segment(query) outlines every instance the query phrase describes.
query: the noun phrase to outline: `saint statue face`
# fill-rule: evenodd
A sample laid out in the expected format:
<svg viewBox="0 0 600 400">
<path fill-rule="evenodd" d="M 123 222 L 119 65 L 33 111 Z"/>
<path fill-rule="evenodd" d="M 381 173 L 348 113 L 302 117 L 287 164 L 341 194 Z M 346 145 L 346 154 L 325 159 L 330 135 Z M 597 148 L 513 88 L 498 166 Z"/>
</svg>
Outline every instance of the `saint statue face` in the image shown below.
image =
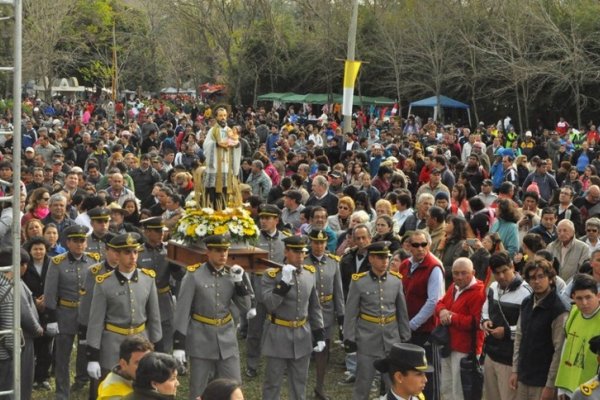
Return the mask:
<svg viewBox="0 0 600 400">
<path fill-rule="evenodd" d="M 218 113 L 217 114 L 217 122 L 223 129 L 227 124 L 227 111 L 223 109 L 219 109 Z"/>
</svg>

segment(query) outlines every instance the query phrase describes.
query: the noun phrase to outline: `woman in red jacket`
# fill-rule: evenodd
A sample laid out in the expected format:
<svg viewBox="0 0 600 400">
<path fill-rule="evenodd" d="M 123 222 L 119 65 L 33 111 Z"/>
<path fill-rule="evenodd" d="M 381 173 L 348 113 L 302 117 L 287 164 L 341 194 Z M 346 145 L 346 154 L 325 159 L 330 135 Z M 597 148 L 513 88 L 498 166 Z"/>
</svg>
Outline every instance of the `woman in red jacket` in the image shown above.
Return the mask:
<svg viewBox="0 0 600 400">
<path fill-rule="evenodd" d="M 435 312 L 439 319 L 441 324 L 449 327 L 450 339 L 450 355 L 442 360 L 441 383 L 441 392 L 447 394 L 449 398 L 456 400 L 464 399 L 460 375 L 460 360 L 473 350 L 473 327 L 475 327 L 476 344 L 475 346 L 477 355 L 482 354 L 483 332 L 478 329 L 482 307 L 485 301 L 485 286 L 482 281 L 475 278 L 473 265 L 470 259 L 462 257 L 455 260 L 452 266 L 452 275 L 453 281 L 445 295 L 437 304 Z"/>
</svg>

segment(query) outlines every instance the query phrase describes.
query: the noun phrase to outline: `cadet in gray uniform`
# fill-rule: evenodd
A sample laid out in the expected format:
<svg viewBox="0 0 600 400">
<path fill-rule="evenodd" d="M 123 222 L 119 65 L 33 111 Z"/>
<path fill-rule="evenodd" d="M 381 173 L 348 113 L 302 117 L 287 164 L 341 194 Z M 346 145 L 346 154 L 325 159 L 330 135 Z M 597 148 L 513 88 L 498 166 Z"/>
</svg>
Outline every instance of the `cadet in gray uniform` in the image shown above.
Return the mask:
<svg viewBox="0 0 600 400">
<path fill-rule="evenodd" d="M 315 278 L 317 291 L 322 309 L 325 333 L 325 337 L 326 347 L 324 351 L 315 354 L 316 370 L 316 384 L 314 392 L 315 398 L 323 400 L 328 398 L 325 393 L 324 389 L 325 375 L 327 371 L 327 367 L 332 336 L 335 331 L 334 327 L 337 319 L 338 326 L 343 326 L 344 312 L 344 300 L 339 265 L 339 257 L 326 252 L 328 237 L 327 233 L 322 230 L 314 229 L 309 233 L 310 245 L 309 256 L 304 260 L 304 264 L 315 268 Z"/>
<path fill-rule="evenodd" d="M 428 365 L 425 350 L 421 347 L 417 345 L 408 343 L 397 343 L 393 345 L 389 354 L 386 358 L 380 359 L 375 361 L 374 366 L 381 374 L 386 374 L 391 383 L 391 387 L 384 398 L 387 400 L 395 400 L 399 399 L 412 400 L 424 400 L 425 398 L 422 393 L 427 382 L 426 372 L 433 372 L 433 368 Z"/>
<path fill-rule="evenodd" d="M 400 274 L 392 271 L 387 271 L 388 262 L 390 254 L 389 249 L 390 242 L 385 241 L 373 243 L 367 247 L 370 270 L 353 275 L 346 304 L 346 312 L 343 331 L 345 348 L 348 353 L 357 352 L 357 359 L 356 382 L 354 387 L 352 399 L 357 400 L 364 400 L 369 398 L 371 386 L 376 373 L 373 363 L 375 359 L 385 357 L 395 343 L 404 342 L 410 340 L 410 330 L 405 298 Z M 390 384 L 388 377 L 384 375 L 383 378 L 389 390 Z"/>
<path fill-rule="evenodd" d="M 185 364 L 186 351 L 190 360 L 190 399 L 194 400 L 204 392 L 210 378 L 228 378 L 241 382 L 239 351 L 236 335 L 236 329 L 230 309 L 232 300 L 245 314 L 251 307 L 250 290 L 243 278 L 244 270 L 239 266 L 235 265 L 231 267 L 226 266 L 230 242 L 226 236 L 210 236 L 204 239 L 207 249 L 208 262 L 187 266 L 187 272 L 182 281 L 175 314 L 174 355 L 177 360 Z"/>
<path fill-rule="evenodd" d="M 162 336 L 158 298 L 154 279 L 155 275 L 154 271 L 137 268 L 138 251 L 141 245 L 141 236 L 136 233 L 126 233 L 115 236 L 107 245 L 118 252 L 118 266 L 115 270 L 96 276 L 96 280 L 88 324 L 87 339 L 89 362 L 87 368 L 89 375 L 95 379 L 105 376 L 118 361 L 120 344 L 130 335 L 142 334 L 153 343 L 158 342 Z"/>
<path fill-rule="evenodd" d="M 106 235 L 109 231 L 110 210 L 105 207 L 95 207 L 87 212 L 89 217 L 92 228 L 92 232 L 88 235 L 87 246 L 87 251 L 100 254 L 100 258 L 104 259 L 106 255 Z"/>
<path fill-rule="evenodd" d="M 600 400 L 600 369 L 598 375 L 586 382 L 580 385 L 578 389 L 574 393 L 570 400 Z M 600 366 L 600 336 L 595 336 L 589 340 L 590 350 L 597 355 L 597 361 Z"/>
<path fill-rule="evenodd" d="M 156 273 L 156 282 L 161 319 L 162 331 L 163 336 L 160 342 L 156 344 L 156 351 L 168 353 L 172 353 L 173 347 L 173 321 L 175 306 L 173 298 L 173 294 L 170 283 L 172 277 L 177 280 L 181 280 L 185 272 L 178 266 L 167 261 L 166 256 L 167 252 L 163 240 L 163 235 L 165 227 L 164 223 L 161 217 L 152 217 L 139 221 L 143 227 L 145 239 L 143 247 L 141 249 L 138 260 L 138 266 L 152 270 Z"/>
<path fill-rule="evenodd" d="M 256 317 L 248 320 L 248 329 L 246 346 L 247 358 L 246 357 L 247 364 L 246 375 L 251 378 L 256 377 L 259 364 L 261 349 L 261 340 L 267 311 L 262 300 L 262 272 L 255 272 L 251 274 L 253 290 L 255 294 L 256 306 Z M 281 215 L 281 211 L 276 205 L 264 204 L 260 206 L 259 215 L 259 219 L 261 228 L 261 232 L 257 246 L 258 247 L 269 252 L 268 259 L 278 263 L 283 263 L 284 259 L 284 245 L 283 241 L 288 235 L 277 229 Z"/>
<path fill-rule="evenodd" d="M 289 388 L 288 399 L 295 400 L 305 399 L 310 357 L 312 351 L 321 352 L 325 347 L 323 318 L 314 276 L 316 268 L 303 265 L 306 252 L 307 238 L 299 236 L 284 238 L 286 264 L 281 268 L 273 268 L 266 271 L 263 276 L 263 300 L 268 313 L 263 336 L 262 353 L 266 358 L 266 366 L 262 400 L 279 400 L 283 376 L 286 371 Z M 316 345 L 313 349 L 313 340 Z"/>
<path fill-rule="evenodd" d="M 48 268 L 44 290 L 45 305 L 49 319 L 46 329 L 49 335 L 56 335 L 54 346 L 55 354 L 55 366 L 56 398 L 61 400 L 70 398 L 70 359 L 75 336 L 78 332 L 78 314 L 81 297 L 86 294 L 84 285 L 89 266 L 93 265 L 99 261 L 98 255 L 94 253 L 86 253 L 86 237 L 88 228 L 80 225 L 73 225 L 66 228 L 63 233 L 68 251 L 53 258 Z M 76 367 L 76 381 L 72 390 L 81 389 L 89 379 L 85 373 L 86 357 L 84 344 L 78 343 Z M 78 342 L 84 339 L 78 337 Z"/>
<path fill-rule="evenodd" d="M 89 267 L 86 276 L 84 287 L 85 294 L 81 297 L 78 317 L 79 329 L 79 340 L 87 342 L 87 328 L 95 284 L 97 276 L 110 272 L 117 268 L 118 264 L 118 257 L 119 253 L 114 249 L 107 245 L 104 260 Z M 89 395 L 89 399 L 94 400 L 97 398 L 98 380 L 94 379 L 90 380 Z M 116 236 L 111 232 L 104 234 L 103 240 L 109 242 Z"/>
</svg>

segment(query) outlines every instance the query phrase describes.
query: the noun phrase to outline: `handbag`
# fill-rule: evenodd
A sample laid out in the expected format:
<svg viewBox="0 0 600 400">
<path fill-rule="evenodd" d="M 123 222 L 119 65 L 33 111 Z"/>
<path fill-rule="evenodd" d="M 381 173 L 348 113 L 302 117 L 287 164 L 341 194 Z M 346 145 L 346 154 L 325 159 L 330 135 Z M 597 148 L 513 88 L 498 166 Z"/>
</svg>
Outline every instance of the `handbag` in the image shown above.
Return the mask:
<svg viewBox="0 0 600 400">
<path fill-rule="evenodd" d="M 476 322 L 474 317 L 473 319 L 471 332 L 472 346 L 472 350 L 468 355 L 460 360 L 460 373 L 462 389 L 463 389 L 464 400 L 482 400 L 483 384 L 483 369 L 481 364 L 481 360 L 477 357 L 476 350 Z"/>
<path fill-rule="evenodd" d="M 442 358 L 446 358 L 450 356 L 451 351 L 450 346 L 450 336 L 449 327 L 444 325 L 439 325 L 434 328 L 430 334 L 428 342 L 434 345 L 440 347 L 440 354 Z"/>
</svg>

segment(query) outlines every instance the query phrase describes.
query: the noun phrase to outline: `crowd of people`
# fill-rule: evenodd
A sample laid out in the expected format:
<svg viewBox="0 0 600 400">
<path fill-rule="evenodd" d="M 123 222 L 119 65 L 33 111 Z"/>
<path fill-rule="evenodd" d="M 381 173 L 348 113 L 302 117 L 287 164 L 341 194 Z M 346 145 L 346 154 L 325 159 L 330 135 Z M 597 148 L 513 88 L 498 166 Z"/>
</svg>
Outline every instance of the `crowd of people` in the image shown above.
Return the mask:
<svg viewBox="0 0 600 400">
<path fill-rule="evenodd" d="M 356 113 L 351 132 L 343 132 L 335 113 L 308 117 L 293 107 L 239 108 L 228 114 L 221 108 L 191 104 L 169 105 L 157 100 L 109 110 L 95 102 L 62 102 L 58 99 L 46 105 L 32 101 L 32 114 L 23 114 L 22 149 L 13 148 L 11 135 L 0 136 L 0 195 L 21 192 L 23 349 L 22 398 L 30 399 L 32 390 L 54 390 L 60 400 L 89 384 L 90 398 L 132 397 L 138 399 L 175 396 L 178 370 L 188 367 L 190 399 L 210 399 L 212 389 L 238 400 L 242 379 L 261 379 L 263 399 L 279 399 L 285 374 L 290 398 L 306 398 L 310 362 L 316 365 L 315 399 L 326 399 L 330 352 L 338 350 L 333 344 L 340 340 L 345 350 L 346 377 L 336 384 L 351 386 L 355 400 L 381 395 L 390 398 L 466 399 L 463 361 L 477 359 L 483 366 L 483 392 L 487 400 L 599 398 L 598 361 L 600 326 L 600 167 L 599 134 L 594 124 L 575 131 L 562 117 L 553 128 L 517 133 L 508 117 L 493 125 L 480 122 L 476 128 L 443 124 L 417 117 L 381 119 Z M 217 125 L 233 127 L 241 153 L 239 178 L 242 201 L 261 231 L 257 245 L 282 267 L 249 273 L 227 263 L 230 240 L 226 235 L 205 238 L 208 262 L 183 267 L 166 259 L 166 244 L 200 185 L 194 172 L 210 158 L 205 145 L 208 132 Z M 10 328 L 11 276 L 0 276 L 0 330 Z M 0 214 L 0 249 L 11 255 L 12 206 L 7 202 Z M 10 387 L 11 339 L 0 340 L 0 390 Z M 13 153 L 22 153 L 21 182 L 13 182 Z M 13 130 L 11 115 L 0 116 L 0 129 Z M 241 366 L 239 340 L 246 340 L 245 366 Z M 70 360 L 76 348 L 75 381 L 71 383 Z M 12 263 L 0 252 L 1 266 Z"/>
</svg>

